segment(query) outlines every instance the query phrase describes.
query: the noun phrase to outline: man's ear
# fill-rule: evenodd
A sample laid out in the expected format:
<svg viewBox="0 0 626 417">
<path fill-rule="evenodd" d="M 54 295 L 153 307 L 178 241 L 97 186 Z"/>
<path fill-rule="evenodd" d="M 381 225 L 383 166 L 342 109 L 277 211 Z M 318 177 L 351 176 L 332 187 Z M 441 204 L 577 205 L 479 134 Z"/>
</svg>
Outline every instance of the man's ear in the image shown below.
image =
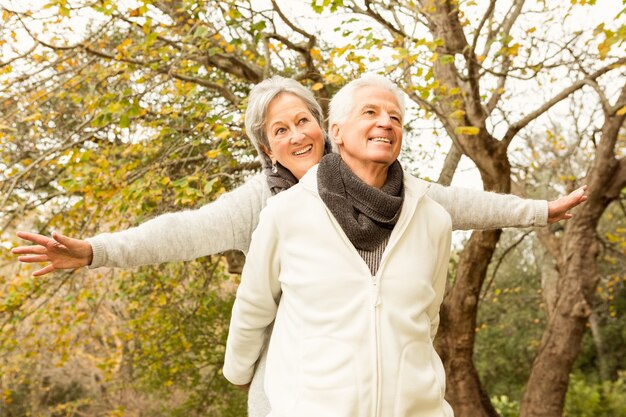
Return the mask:
<svg viewBox="0 0 626 417">
<path fill-rule="evenodd" d="M 334 143 L 338 145 L 342 145 L 343 144 L 343 140 L 341 134 L 341 129 L 338 124 L 333 124 L 331 127 L 331 138 L 334 142 Z"/>
</svg>

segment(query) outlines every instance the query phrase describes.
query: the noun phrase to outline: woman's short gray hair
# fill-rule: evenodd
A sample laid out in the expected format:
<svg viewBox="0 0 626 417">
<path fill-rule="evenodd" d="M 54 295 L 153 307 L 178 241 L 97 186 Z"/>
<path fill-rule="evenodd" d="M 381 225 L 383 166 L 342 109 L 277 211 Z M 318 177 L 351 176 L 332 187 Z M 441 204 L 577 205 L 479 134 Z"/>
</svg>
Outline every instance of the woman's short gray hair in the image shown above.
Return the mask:
<svg viewBox="0 0 626 417">
<path fill-rule="evenodd" d="M 269 105 L 273 99 L 284 93 L 293 94 L 302 100 L 306 105 L 319 125 L 325 141 L 328 141 L 324 128 L 324 119 L 321 108 L 311 91 L 296 81 L 292 79 L 279 76 L 274 76 L 259 83 L 252 88 L 249 95 L 248 104 L 245 116 L 245 126 L 247 134 L 256 149 L 264 167 L 268 167 L 272 165 L 270 158 L 266 155 L 261 146 L 262 145 L 267 149 L 271 149 L 265 130 L 265 126 L 267 111 Z"/>
<path fill-rule="evenodd" d="M 354 96 L 357 90 L 364 87 L 377 87 L 388 90 L 394 94 L 397 100 L 403 117 L 405 112 L 404 93 L 396 84 L 384 76 L 376 74 L 365 74 L 342 87 L 334 96 L 331 100 L 329 106 L 329 126 L 335 124 L 342 125 L 345 121 L 353 109 L 355 103 L 353 102 Z"/>
</svg>

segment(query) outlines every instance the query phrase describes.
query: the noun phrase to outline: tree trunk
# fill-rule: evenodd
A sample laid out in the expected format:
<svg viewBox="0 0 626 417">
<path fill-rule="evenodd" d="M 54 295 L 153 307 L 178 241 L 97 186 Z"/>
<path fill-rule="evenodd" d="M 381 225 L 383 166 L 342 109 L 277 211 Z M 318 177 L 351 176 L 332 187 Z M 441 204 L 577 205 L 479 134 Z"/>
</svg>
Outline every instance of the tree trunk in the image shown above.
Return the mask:
<svg viewBox="0 0 626 417">
<path fill-rule="evenodd" d="M 616 110 L 626 104 L 626 85 L 624 85 L 620 97 L 612 110 L 615 114 L 605 113 L 606 118 L 602 131 L 602 138 L 596 149 L 593 165 L 586 180 L 590 190 L 587 202 L 577 211 L 575 217 L 567 223 L 557 260 L 560 274 L 557 285 L 558 293 L 554 309 L 550 315 L 530 375 L 520 408 L 520 417 L 562 417 L 571 369 L 579 352 L 582 339 L 591 310 L 594 294 L 599 278 L 596 261 L 599 246 L 596 233 L 596 228 L 600 218 L 609 204 L 620 196 L 621 191 L 626 185 L 626 159 L 616 160 L 615 155 L 618 135 L 626 117 L 616 115 Z"/>
<path fill-rule="evenodd" d="M 461 256 L 457 270 L 455 282 L 446 295 L 440 311 L 440 329 L 435 342 L 436 348 L 442 359 L 447 375 L 448 386 L 446 397 L 452 406 L 457 417 L 498 417 L 481 383 L 473 361 L 473 351 L 475 338 L 476 318 L 480 291 L 490 262 L 502 230 L 492 231 L 474 231 Z"/>
<path fill-rule="evenodd" d="M 521 402 L 520 417 L 541 416 L 561 417 L 569 380 L 569 373 L 578 354 L 588 318 L 591 313 L 590 294 L 584 288 L 590 286 L 594 288 L 597 281 L 596 268 L 597 244 L 595 238 L 595 226 L 587 221 L 575 232 L 567 233 L 568 249 L 561 260 L 566 259 L 566 262 L 559 262 L 561 273 L 559 278 L 557 299 L 549 319 L 527 384 L 527 389 Z"/>
<path fill-rule="evenodd" d="M 598 364 L 600 376 L 603 381 L 612 380 L 618 376 L 615 368 L 613 365 L 610 354 L 608 350 L 609 346 L 605 342 L 605 340 L 601 332 L 601 325 L 602 325 L 600 317 L 592 311 L 592 313 L 589 318 L 590 328 L 598 356 Z"/>
<path fill-rule="evenodd" d="M 559 274 L 554 257 L 539 244 L 535 245 L 534 255 L 537 260 L 538 267 L 540 271 L 541 281 L 542 296 L 546 306 L 546 313 L 549 317 L 554 310 L 558 296 L 558 288 L 557 286 Z"/>
</svg>

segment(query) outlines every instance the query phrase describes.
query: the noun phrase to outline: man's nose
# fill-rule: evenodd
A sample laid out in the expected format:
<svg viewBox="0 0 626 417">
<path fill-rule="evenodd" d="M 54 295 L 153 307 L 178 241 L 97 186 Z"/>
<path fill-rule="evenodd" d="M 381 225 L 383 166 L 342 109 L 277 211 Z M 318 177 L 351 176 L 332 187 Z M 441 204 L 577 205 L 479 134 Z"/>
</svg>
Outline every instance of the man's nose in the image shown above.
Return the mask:
<svg viewBox="0 0 626 417">
<path fill-rule="evenodd" d="M 377 125 L 380 127 L 388 129 L 392 127 L 391 118 L 389 114 L 388 113 L 383 111 L 384 112 L 379 113 L 377 120 Z"/>
</svg>

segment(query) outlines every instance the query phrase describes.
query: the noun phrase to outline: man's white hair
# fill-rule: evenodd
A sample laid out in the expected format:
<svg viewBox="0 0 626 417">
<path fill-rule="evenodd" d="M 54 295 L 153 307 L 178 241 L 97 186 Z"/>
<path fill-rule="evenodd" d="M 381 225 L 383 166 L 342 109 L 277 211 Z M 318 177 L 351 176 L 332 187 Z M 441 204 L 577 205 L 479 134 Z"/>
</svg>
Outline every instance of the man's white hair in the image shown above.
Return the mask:
<svg viewBox="0 0 626 417">
<path fill-rule="evenodd" d="M 398 102 L 403 119 L 404 117 L 405 108 L 404 99 L 404 94 L 398 86 L 387 78 L 381 75 L 375 74 L 365 74 L 342 87 L 334 96 L 331 100 L 329 106 L 329 122 L 328 126 L 330 127 L 336 124 L 341 126 L 345 121 L 355 106 L 354 100 L 354 96 L 357 90 L 364 87 L 378 87 L 389 91 L 394 94 Z"/>
</svg>

